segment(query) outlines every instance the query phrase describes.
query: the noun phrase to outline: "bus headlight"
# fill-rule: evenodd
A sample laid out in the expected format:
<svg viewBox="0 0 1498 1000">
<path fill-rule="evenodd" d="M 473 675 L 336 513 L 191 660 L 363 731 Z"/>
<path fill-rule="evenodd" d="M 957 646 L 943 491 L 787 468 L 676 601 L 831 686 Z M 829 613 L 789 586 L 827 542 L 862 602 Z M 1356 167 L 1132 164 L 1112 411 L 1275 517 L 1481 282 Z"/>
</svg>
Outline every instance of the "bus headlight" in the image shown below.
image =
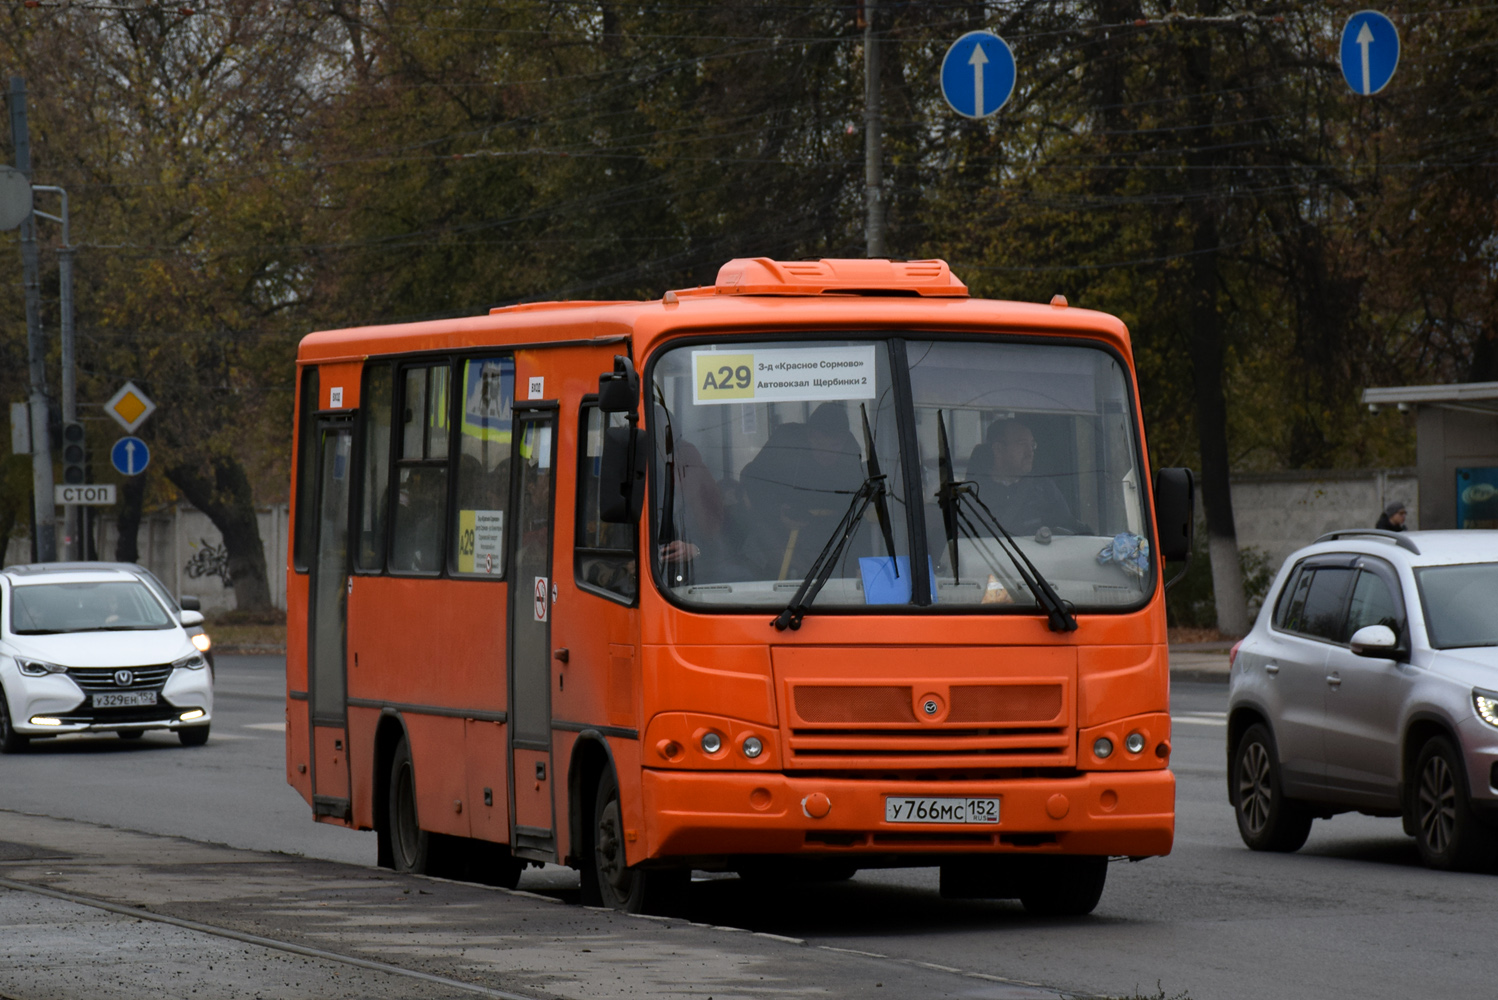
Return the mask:
<svg viewBox="0 0 1498 1000">
<path fill-rule="evenodd" d="M 1126 737 L 1125 744 L 1126 750 L 1132 754 L 1138 754 L 1144 749 L 1146 741 L 1142 733 L 1136 731 L 1131 733 Z"/>
<path fill-rule="evenodd" d="M 710 755 L 718 753 L 721 749 L 722 745 L 722 739 L 718 733 L 710 731 L 702 736 L 700 744 L 703 752 Z"/>
<path fill-rule="evenodd" d="M 751 759 L 758 758 L 763 751 L 763 745 L 760 739 L 753 736 L 749 736 L 742 742 L 742 750 L 745 756 Z"/>
<path fill-rule="evenodd" d="M 1094 755 L 1100 759 L 1105 759 L 1111 756 L 1114 748 L 1111 740 L 1106 737 L 1100 737 L 1094 742 L 1093 749 Z"/>
</svg>

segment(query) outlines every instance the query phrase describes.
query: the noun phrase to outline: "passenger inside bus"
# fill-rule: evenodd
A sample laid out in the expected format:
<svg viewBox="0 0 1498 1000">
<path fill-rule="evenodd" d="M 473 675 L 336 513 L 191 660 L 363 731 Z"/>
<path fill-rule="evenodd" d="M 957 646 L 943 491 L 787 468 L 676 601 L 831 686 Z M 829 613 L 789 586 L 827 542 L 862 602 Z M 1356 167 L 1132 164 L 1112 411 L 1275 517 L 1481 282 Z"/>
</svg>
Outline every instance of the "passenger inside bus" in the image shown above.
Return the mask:
<svg viewBox="0 0 1498 1000">
<path fill-rule="evenodd" d="M 744 467 L 741 479 L 751 518 L 750 533 L 745 544 L 745 555 L 757 579 L 796 580 L 806 573 L 834 531 L 865 476 L 860 449 L 852 433 L 847 410 L 841 403 L 824 402 L 813 411 L 805 423 L 785 423 L 776 428 L 759 454 Z"/>
<path fill-rule="evenodd" d="M 991 510 L 1004 529 L 1012 533 L 1033 534 L 1043 527 L 1074 534 L 1091 532 L 1073 514 L 1070 504 L 1051 478 L 1034 474 L 1033 469 L 1037 445 L 1033 430 L 1018 418 L 1002 417 L 988 425 L 983 442 L 974 448 L 967 467 L 967 478 L 978 486 L 978 498 Z"/>
</svg>

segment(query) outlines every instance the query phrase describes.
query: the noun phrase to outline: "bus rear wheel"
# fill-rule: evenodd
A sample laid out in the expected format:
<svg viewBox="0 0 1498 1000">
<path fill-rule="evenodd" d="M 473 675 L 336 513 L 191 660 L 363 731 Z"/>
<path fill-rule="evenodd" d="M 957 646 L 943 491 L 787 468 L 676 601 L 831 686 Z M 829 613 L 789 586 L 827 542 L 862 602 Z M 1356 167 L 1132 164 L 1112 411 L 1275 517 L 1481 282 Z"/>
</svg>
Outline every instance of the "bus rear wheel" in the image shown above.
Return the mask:
<svg viewBox="0 0 1498 1000">
<path fill-rule="evenodd" d="M 431 835 L 420 828 L 414 785 L 414 768 L 408 739 L 403 736 L 396 748 L 391 767 L 388 793 L 388 825 L 393 867 L 397 872 L 428 873 L 431 858 Z"/>
<path fill-rule="evenodd" d="M 592 865 L 590 889 L 595 887 L 600 905 L 628 912 L 661 915 L 672 913 L 680 907 L 690 880 L 690 871 L 685 869 L 649 869 L 627 865 L 618 783 L 612 769 L 606 769 L 599 781 L 594 802 L 591 858 L 584 862 Z"/>
</svg>

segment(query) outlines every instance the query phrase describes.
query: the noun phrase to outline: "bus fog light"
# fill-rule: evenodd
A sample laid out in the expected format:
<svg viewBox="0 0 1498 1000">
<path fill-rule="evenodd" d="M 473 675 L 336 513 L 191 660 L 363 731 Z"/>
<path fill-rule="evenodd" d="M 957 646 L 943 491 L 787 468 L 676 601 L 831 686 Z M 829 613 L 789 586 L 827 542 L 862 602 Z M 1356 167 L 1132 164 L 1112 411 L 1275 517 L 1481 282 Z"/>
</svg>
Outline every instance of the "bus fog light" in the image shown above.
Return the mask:
<svg viewBox="0 0 1498 1000">
<path fill-rule="evenodd" d="M 1101 759 L 1105 759 L 1111 756 L 1114 748 L 1111 740 L 1106 737 L 1100 737 L 1095 742 L 1093 746 L 1093 752 L 1095 756 Z"/>
<path fill-rule="evenodd" d="M 708 754 L 715 754 L 720 751 L 722 744 L 721 736 L 714 732 L 709 732 L 701 737 L 701 747 L 703 751 Z"/>
<path fill-rule="evenodd" d="M 751 759 L 759 757 L 763 751 L 763 745 L 760 739 L 751 735 L 743 741 L 742 748 L 744 755 Z"/>
<path fill-rule="evenodd" d="M 1136 731 L 1129 734 L 1126 739 L 1125 746 L 1128 752 L 1132 754 L 1137 754 L 1143 751 L 1146 744 L 1146 740 L 1142 733 Z"/>
</svg>

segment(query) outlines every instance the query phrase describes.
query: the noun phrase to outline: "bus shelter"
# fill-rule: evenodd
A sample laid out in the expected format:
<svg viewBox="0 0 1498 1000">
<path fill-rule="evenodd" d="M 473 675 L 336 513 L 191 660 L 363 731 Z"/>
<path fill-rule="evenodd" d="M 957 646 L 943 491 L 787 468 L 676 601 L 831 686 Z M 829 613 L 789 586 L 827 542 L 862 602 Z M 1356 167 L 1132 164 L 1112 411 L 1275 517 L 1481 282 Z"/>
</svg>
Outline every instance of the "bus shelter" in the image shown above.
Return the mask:
<svg viewBox="0 0 1498 1000">
<path fill-rule="evenodd" d="M 1388 405 L 1415 414 L 1417 435 L 1416 466 L 1419 491 L 1418 525 L 1425 529 L 1477 528 L 1498 529 L 1498 381 L 1460 384 L 1366 388 L 1362 398 L 1373 413 Z"/>
</svg>

